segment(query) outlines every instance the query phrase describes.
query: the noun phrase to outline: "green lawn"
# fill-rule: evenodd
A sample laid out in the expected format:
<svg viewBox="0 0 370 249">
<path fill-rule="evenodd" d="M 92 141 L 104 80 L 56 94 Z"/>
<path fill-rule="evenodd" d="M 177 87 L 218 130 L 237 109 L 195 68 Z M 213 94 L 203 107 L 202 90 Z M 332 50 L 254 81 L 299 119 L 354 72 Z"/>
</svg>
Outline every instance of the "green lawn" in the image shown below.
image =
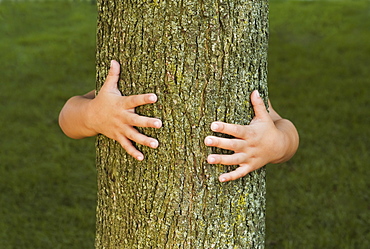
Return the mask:
<svg viewBox="0 0 370 249">
<path fill-rule="evenodd" d="M 271 3 L 270 20 L 271 25 L 269 59 L 269 76 L 270 96 L 277 110 L 283 115 L 292 119 L 299 130 L 301 141 L 300 148 L 293 160 L 279 167 L 269 165 L 267 180 L 268 190 L 267 199 L 267 248 L 370 248 L 370 202 L 369 198 L 370 178 L 369 170 L 370 160 L 369 152 L 370 142 L 370 2 L 275 2 Z"/>
<path fill-rule="evenodd" d="M 300 131 L 301 143 L 298 153 L 291 161 L 280 165 L 269 165 L 267 169 L 267 191 L 266 248 L 370 248 L 369 152 L 370 146 L 370 1 L 299 1 L 270 1 L 270 14 L 269 85 L 271 101 L 280 114 L 292 120 Z M 94 148 L 94 139 L 72 140 L 64 136 L 57 125 L 58 113 L 67 98 L 73 95 L 82 94 L 94 88 L 95 82 L 95 40 L 96 6 L 88 2 L 53 1 L 49 2 L 0 2 L 0 9 L 0 114 L 0 249 L 93 248 L 95 224 L 96 178 Z"/>
<path fill-rule="evenodd" d="M 86 3 L 51 2 L 47 3 L 0 3 L 0 55 L 1 61 L 0 82 L 0 138 L 0 249 L 57 248 L 93 248 L 95 232 L 96 177 L 94 155 L 94 139 L 75 141 L 64 136 L 58 127 L 57 120 L 59 111 L 68 97 L 77 94 L 82 94 L 94 88 L 96 6 Z"/>
</svg>

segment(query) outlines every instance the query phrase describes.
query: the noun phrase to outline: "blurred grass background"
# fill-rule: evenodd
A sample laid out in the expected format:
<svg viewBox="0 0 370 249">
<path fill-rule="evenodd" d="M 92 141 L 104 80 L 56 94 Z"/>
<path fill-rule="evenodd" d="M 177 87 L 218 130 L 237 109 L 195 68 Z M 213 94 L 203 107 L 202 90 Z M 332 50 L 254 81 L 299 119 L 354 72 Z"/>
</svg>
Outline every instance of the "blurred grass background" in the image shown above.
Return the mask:
<svg viewBox="0 0 370 249">
<path fill-rule="evenodd" d="M 292 161 L 279 165 L 268 165 L 267 170 L 267 187 L 266 248 L 370 248 L 370 205 L 369 194 L 370 104 L 370 1 L 270 1 L 270 16 L 269 80 L 270 96 L 274 106 L 281 115 L 292 120 L 298 128 L 301 139 L 300 149 Z M 87 92 L 95 87 L 95 43 L 96 9 L 95 4 L 88 1 L 18 2 L 2 1 L 0 5 L 0 168 L 0 249 L 21 248 L 93 248 L 95 231 L 96 179 L 94 149 L 94 139 L 72 140 L 63 135 L 57 124 L 59 110 L 70 96 Z"/>
</svg>

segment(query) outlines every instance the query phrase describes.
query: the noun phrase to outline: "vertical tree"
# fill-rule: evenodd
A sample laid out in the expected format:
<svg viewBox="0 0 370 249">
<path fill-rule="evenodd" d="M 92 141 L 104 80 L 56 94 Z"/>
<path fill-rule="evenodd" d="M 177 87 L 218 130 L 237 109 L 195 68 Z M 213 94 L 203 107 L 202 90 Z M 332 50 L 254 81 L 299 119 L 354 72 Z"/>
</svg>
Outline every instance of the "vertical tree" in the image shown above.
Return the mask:
<svg viewBox="0 0 370 249">
<path fill-rule="evenodd" d="M 147 128 L 140 131 L 159 140 L 160 146 L 155 150 L 137 145 L 147 158 L 143 162 L 139 162 L 125 153 L 118 143 L 100 135 L 97 140 L 98 193 L 96 248 L 260 248 L 264 247 L 265 171 L 261 169 L 233 182 L 219 183 L 217 176 L 233 167 L 208 165 L 205 159 L 212 149 L 203 145 L 204 138 L 212 133 L 209 128 L 211 122 L 216 120 L 248 125 L 253 115 L 248 95 L 257 88 L 263 97 L 267 97 L 267 62 L 268 6 L 267 0 L 181 0 L 177 1 L 165 0 L 98 0 L 97 59 L 97 90 L 103 84 L 111 59 L 117 59 L 122 65 L 119 87 L 124 95 L 153 92 L 158 95 L 158 103 L 137 108 L 137 113 L 162 119 L 164 127 L 158 130 Z"/>
</svg>

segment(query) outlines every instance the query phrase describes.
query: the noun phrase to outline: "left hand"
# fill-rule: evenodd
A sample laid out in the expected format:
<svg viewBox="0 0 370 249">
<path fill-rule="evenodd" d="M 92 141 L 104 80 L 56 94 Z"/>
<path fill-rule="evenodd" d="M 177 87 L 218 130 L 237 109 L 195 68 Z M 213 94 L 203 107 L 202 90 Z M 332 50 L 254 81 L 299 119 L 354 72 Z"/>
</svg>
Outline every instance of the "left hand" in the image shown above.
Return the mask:
<svg viewBox="0 0 370 249">
<path fill-rule="evenodd" d="M 284 151 L 284 134 L 276 127 L 272 118 L 268 112 L 262 99 L 259 95 L 258 91 L 254 91 L 251 95 L 251 101 L 255 112 L 255 116 L 249 125 L 242 125 L 230 124 L 222 122 L 213 122 L 211 125 L 211 131 L 227 134 L 236 137 L 231 139 L 212 136 L 207 136 L 204 141 L 206 145 L 234 151 L 235 153 L 231 155 L 210 154 L 207 159 L 208 163 L 212 164 L 239 165 L 239 167 L 233 171 L 219 176 L 220 183 L 238 179 L 257 169 L 258 169 L 271 162 L 278 161 L 283 155 Z"/>
</svg>

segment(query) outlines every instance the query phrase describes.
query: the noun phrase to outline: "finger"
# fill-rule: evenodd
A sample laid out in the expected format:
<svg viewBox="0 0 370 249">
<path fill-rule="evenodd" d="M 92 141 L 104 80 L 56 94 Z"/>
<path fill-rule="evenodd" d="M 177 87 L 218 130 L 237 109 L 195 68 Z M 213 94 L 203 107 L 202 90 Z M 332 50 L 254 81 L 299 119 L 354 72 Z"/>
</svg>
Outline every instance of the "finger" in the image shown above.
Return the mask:
<svg viewBox="0 0 370 249">
<path fill-rule="evenodd" d="M 144 155 L 139 151 L 132 145 L 131 141 L 130 141 L 125 137 L 123 136 L 118 139 L 117 140 L 126 151 L 127 153 L 135 158 L 140 161 L 142 161 L 144 159 Z"/>
<path fill-rule="evenodd" d="M 245 153 L 235 153 L 231 155 L 226 155 L 212 154 L 207 157 L 207 162 L 211 164 L 215 164 L 232 165 L 238 165 L 246 161 L 246 157 Z"/>
<path fill-rule="evenodd" d="M 124 119 L 125 123 L 129 124 L 130 126 L 143 127 L 160 128 L 162 127 L 162 123 L 160 119 L 152 118 L 147 117 L 138 115 L 139 114 L 131 113 L 127 114 L 126 112 Z"/>
<path fill-rule="evenodd" d="M 246 146 L 246 142 L 244 140 L 238 139 L 234 139 L 222 138 L 211 136 L 209 136 L 205 138 L 204 142 L 207 146 L 211 146 L 220 148 L 228 150 L 237 151 L 241 151 Z"/>
<path fill-rule="evenodd" d="M 157 140 L 144 135 L 139 132 L 134 128 L 133 127 L 129 127 L 125 129 L 125 134 L 127 138 L 133 141 L 142 145 L 147 146 L 153 148 L 157 148 L 159 144 Z"/>
<path fill-rule="evenodd" d="M 145 94 L 135 95 L 125 96 L 124 99 L 125 106 L 127 109 L 131 109 L 142 105 L 154 103 L 157 101 L 157 97 L 156 94 L 150 93 L 149 94 Z"/>
<path fill-rule="evenodd" d="M 211 130 L 215 132 L 218 132 L 230 135 L 236 137 L 241 138 L 246 136 L 247 128 L 247 126 L 239 125 L 235 124 L 231 124 L 222 122 L 213 122 L 211 125 Z"/>
<path fill-rule="evenodd" d="M 219 176 L 219 181 L 221 182 L 225 182 L 238 179 L 245 176 L 246 175 L 252 171 L 254 170 L 248 165 L 244 165 L 244 166 L 239 167 L 233 171 L 231 172 L 226 173 Z"/>
<path fill-rule="evenodd" d="M 256 90 L 252 92 L 251 97 L 251 102 L 253 106 L 254 111 L 257 118 L 263 118 L 268 117 L 269 114 L 268 113 L 265 104 L 258 91 L 259 90 Z"/>
<path fill-rule="evenodd" d="M 120 65 L 117 61 L 113 60 L 111 61 L 111 65 L 106 79 L 104 83 L 103 88 L 107 90 L 108 91 L 116 91 L 118 90 L 118 86 L 117 84 L 119 79 L 120 69 Z"/>
</svg>

